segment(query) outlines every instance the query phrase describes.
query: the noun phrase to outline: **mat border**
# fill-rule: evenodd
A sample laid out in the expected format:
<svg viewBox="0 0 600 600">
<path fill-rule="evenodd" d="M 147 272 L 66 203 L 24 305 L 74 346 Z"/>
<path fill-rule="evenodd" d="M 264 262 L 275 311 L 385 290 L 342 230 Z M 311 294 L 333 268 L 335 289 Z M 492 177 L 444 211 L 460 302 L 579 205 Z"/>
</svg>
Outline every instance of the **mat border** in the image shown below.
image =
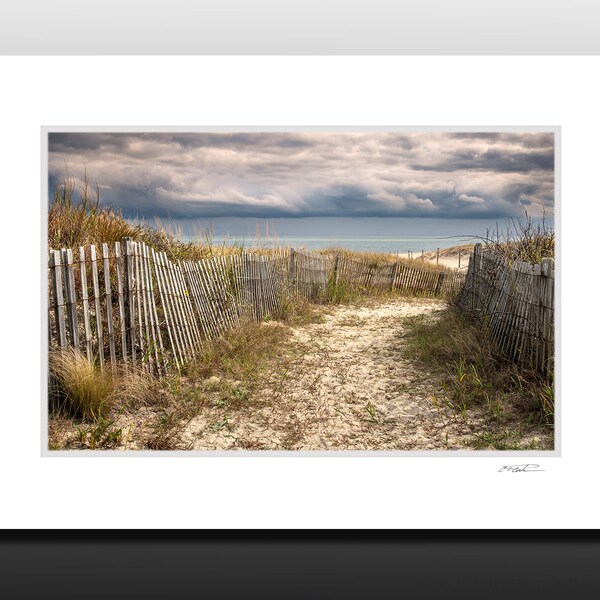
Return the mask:
<svg viewBox="0 0 600 600">
<path fill-rule="evenodd" d="M 296 458 L 353 458 L 357 457 L 416 458 L 560 458 L 562 454 L 561 333 L 561 276 L 561 126 L 440 126 L 434 125 L 412 126 L 371 126 L 367 125 L 329 126 L 248 126 L 242 125 L 202 126 L 41 126 L 41 251 L 40 255 L 41 297 L 41 452 L 40 457 L 140 457 L 271 458 L 275 457 Z M 226 450 L 222 451 L 174 450 L 48 450 L 48 348 L 47 339 L 48 317 L 47 276 L 48 172 L 48 133 L 83 133 L 109 132 L 114 133 L 179 133 L 290 132 L 404 132 L 477 133 L 530 132 L 554 134 L 554 226 L 556 234 L 555 257 L 555 411 L 554 438 L 555 446 L 553 450 L 389 450 L 332 450 L 318 451 Z"/>
</svg>

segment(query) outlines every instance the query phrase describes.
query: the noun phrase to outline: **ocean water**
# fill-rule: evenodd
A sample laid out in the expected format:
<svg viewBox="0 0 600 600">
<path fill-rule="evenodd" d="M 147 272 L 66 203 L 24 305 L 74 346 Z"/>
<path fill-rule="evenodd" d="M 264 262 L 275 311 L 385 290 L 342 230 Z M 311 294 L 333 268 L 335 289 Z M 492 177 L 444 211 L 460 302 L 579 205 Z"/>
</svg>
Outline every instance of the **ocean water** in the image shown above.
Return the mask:
<svg viewBox="0 0 600 600">
<path fill-rule="evenodd" d="M 297 248 L 316 249 L 334 246 L 351 250 L 390 253 L 405 253 L 410 251 L 417 253 L 471 242 L 470 238 L 448 240 L 443 238 L 423 237 L 400 238 L 394 237 L 390 238 L 382 237 L 365 237 L 361 238 L 334 236 L 315 237 L 301 236 L 284 236 L 266 239 L 244 238 L 238 238 L 227 236 L 213 236 L 213 242 L 217 245 L 242 245 L 246 247 L 255 246 L 268 247 L 279 246 L 289 246 Z"/>
<path fill-rule="evenodd" d="M 222 218 L 209 220 L 182 220 L 170 223 L 171 230 L 184 240 L 205 239 L 210 236 L 215 244 L 271 247 L 277 245 L 293 246 L 299 248 L 313 249 L 337 246 L 353 250 L 398 253 L 429 251 L 480 241 L 498 231 L 503 232 L 510 230 L 515 234 L 515 222 L 505 218 L 497 219 L 384 218 L 376 217 L 357 218 L 345 217 L 306 217 L 302 218 L 261 219 L 241 218 Z M 546 219 L 547 226 L 553 227 L 553 220 Z M 534 224 L 540 224 L 542 219 L 533 219 Z"/>
</svg>

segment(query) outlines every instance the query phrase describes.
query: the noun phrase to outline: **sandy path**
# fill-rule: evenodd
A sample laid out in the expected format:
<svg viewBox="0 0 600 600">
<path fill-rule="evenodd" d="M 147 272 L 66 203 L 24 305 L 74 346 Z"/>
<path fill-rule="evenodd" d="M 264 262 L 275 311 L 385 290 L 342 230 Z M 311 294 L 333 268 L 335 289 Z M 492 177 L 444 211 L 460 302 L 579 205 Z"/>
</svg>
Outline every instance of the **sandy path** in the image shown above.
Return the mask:
<svg viewBox="0 0 600 600">
<path fill-rule="evenodd" d="M 465 449 L 467 441 L 473 438 L 476 423 L 471 417 L 468 422 L 441 402 L 442 391 L 434 376 L 424 371 L 423 367 L 407 356 L 402 321 L 407 316 L 433 313 L 443 307 L 443 303 L 435 300 L 409 299 L 362 307 L 337 307 L 325 316 L 324 322 L 300 327 L 295 330 L 287 357 L 266 378 L 262 389 L 248 409 L 199 416 L 189 423 L 183 436 L 184 444 L 193 449 L 219 449 L 358 450 Z"/>
</svg>

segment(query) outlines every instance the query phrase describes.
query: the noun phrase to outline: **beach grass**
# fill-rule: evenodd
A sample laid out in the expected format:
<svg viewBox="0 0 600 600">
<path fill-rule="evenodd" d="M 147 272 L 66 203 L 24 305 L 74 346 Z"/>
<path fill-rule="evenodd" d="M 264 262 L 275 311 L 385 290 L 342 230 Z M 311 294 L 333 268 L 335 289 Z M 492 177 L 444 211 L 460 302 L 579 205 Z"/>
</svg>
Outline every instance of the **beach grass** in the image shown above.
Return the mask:
<svg viewBox="0 0 600 600">
<path fill-rule="evenodd" d="M 471 408 L 484 406 L 495 419 L 497 428 L 493 433 L 503 439 L 515 437 L 508 434 L 512 428 L 526 424 L 531 429 L 552 430 L 554 420 L 554 384 L 537 374 L 501 357 L 489 340 L 481 331 L 481 324 L 459 313 L 455 306 L 450 305 L 432 318 L 428 316 L 407 317 L 404 324 L 411 354 L 434 372 L 441 376 L 445 393 L 444 402 L 459 413 L 466 414 Z"/>
</svg>

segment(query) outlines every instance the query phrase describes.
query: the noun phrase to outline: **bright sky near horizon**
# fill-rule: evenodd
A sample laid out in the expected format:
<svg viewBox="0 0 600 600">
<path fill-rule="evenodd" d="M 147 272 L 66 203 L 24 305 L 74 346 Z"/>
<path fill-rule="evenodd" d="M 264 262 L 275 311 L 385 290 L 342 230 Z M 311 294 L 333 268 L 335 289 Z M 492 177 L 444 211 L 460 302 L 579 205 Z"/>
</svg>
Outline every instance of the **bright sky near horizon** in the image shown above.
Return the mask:
<svg viewBox="0 0 600 600">
<path fill-rule="evenodd" d="M 56 181 L 65 175 L 65 164 L 73 177 L 81 181 L 85 167 L 91 180 L 99 183 L 102 202 L 122 209 L 125 217 L 189 219 L 220 217 L 370 217 L 379 216 L 493 218 L 554 213 L 554 133 L 542 132 L 462 133 L 421 132 L 310 132 L 169 133 L 83 132 L 49 133 L 49 191 L 52 196 Z"/>
</svg>

